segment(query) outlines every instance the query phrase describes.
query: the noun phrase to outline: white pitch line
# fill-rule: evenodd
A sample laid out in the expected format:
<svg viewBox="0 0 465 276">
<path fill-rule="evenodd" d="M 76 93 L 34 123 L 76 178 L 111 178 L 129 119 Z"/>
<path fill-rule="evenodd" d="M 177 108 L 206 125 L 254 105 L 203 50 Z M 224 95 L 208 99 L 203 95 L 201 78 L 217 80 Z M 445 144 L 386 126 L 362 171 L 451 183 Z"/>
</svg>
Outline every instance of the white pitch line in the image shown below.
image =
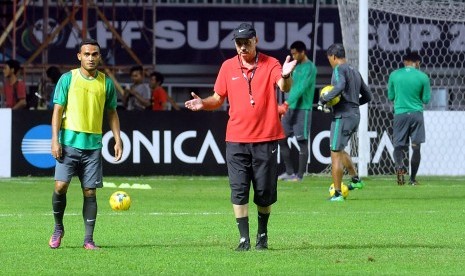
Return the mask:
<svg viewBox="0 0 465 276">
<path fill-rule="evenodd" d="M 164 216 L 174 216 L 199 215 L 203 216 L 216 215 L 227 215 L 227 213 L 215 212 L 204 212 L 196 213 L 182 212 L 178 213 L 170 212 L 166 213 L 162 212 L 152 212 L 154 213 L 150 213 L 147 215 Z M 229 212 L 228 214 L 230 214 Z"/>
<path fill-rule="evenodd" d="M 113 216 L 128 215 L 132 215 L 167 216 L 207 216 L 230 215 L 234 215 L 230 212 L 158 212 L 142 213 L 127 211 L 128 212 L 121 211 L 123 212 L 99 213 L 98 216 Z M 351 211 L 351 214 L 378 215 L 381 214 L 385 215 L 388 214 L 432 214 L 446 213 L 446 210 L 442 212 L 437 210 L 425 210 L 421 211 L 409 210 L 388 211 L 382 210 L 384 211 Z M 300 211 L 295 211 L 291 212 L 274 212 L 273 215 L 278 216 L 287 215 L 285 216 L 294 215 L 328 215 L 332 211 L 324 212 L 309 211 L 307 212 L 303 211 L 299 212 Z M 0 213 L 0 218 L 20 217 L 31 216 L 36 216 L 39 214 L 24 214 Z M 65 213 L 65 216 L 82 216 L 82 213 Z M 38 215 L 42 216 L 52 216 L 52 213 L 44 213 Z M 454 212 L 461 212 L 465 213 L 465 209 L 463 210 L 457 210 Z"/>
</svg>

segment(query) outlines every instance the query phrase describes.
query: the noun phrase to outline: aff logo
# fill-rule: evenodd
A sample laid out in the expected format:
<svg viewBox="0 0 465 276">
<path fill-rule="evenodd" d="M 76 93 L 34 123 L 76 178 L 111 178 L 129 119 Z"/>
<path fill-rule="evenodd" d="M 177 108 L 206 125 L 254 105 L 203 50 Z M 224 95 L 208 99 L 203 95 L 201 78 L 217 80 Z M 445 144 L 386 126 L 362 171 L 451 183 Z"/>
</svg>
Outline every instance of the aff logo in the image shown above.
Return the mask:
<svg viewBox="0 0 465 276">
<path fill-rule="evenodd" d="M 27 132 L 23 138 L 21 146 L 21 150 L 24 157 L 30 164 L 36 167 L 46 169 L 51 168 L 55 166 L 55 160 L 51 154 L 51 125 L 39 125 L 32 128 Z"/>
</svg>

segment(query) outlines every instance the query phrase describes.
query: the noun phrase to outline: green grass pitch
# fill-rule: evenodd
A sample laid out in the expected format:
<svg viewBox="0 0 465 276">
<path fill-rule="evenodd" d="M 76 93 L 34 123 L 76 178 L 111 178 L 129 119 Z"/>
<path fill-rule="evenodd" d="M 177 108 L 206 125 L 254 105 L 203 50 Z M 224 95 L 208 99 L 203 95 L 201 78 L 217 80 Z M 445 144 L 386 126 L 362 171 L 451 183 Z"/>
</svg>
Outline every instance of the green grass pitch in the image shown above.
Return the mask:
<svg viewBox="0 0 465 276">
<path fill-rule="evenodd" d="M 278 202 L 274 205 L 269 223 L 269 250 L 264 252 L 252 250 L 248 252 L 235 252 L 239 237 L 229 198 L 229 188 L 227 177 L 195 177 L 162 176 L 134 178 L 106 177 L 105 182 L 149 184 L 152 189 L 112 188 L 106 187 L 98 190 L 99 210 L 94 238 L 101 250 L 88 252 L 82 248 L 84 229 L 81 213 L 82 196 L 77 178 L 73 179 L 68 195 L 68 203 L 64 219 L 66 234 L 59 249 L 53 250 L 47 246 L 53 227 L 51 200 L 53 185 L 52 178 L 36 177 L 0 179 L 1 198 L 0 203 L 0 275 L 249 275 L 463 275 L 465 259 L 464 221 L 465 215 L 464 177 L 419 177 L 421 186 L 397 186 L 394 176 L 364 178 L 367 185 L 363 190 L 351 191 L 346 202 L 328 202 L 328 188 L 332 181 L 329 176 L 307 176 L 302 183 L 279 182 Z M 108 201 L 110 194 L 118 190 L 129 192 L 133 203 L 129 211 L 115 212 L 110 209 Z M 257 215 L 255 205 L 250 204 L 250 220 L 251 242 L 255 242 Z"/>
</svg>

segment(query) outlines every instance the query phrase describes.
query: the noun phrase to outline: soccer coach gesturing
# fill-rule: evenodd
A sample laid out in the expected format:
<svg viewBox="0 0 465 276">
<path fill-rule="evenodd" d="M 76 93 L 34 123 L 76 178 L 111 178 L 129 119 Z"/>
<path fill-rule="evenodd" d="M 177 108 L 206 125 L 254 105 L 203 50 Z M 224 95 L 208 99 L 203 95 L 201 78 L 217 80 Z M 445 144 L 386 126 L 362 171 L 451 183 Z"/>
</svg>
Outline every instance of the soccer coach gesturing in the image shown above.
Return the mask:
<svg viewBox="0 0 465 276">
<path fill-rule="evenodd" d="M 285 138 L 283 130 L 279 119 L 276 95 L 276 85 L 283 91 L 289 91 L 292 84 L 291 73 L 296 65 L 296 61 L 291 61 L 288 55 L 282 67 L 277 59 L 264 54 L 257 51 L 258 38 L 252 25 L 243 22 L 235 29 L 233 34 L 237 55 L 223 62 L 215 82 L 213 95 L 203 99 L 191 92 L 193 99 L 185 102 L 185 107 L 193 111 L 204 110 L 213 110 L 221 107 L 227 97 L 229 102 L 229 117 L 226 133 L 226 156 L 233 208 L 240 235 L 240 241 L 237 251 L 246 251 L 250 249 L 248 208 L 250 187 L 254 189 L 254 202 L 257 206 L 258 214 L 258 224 L 256 246 L 257 250 L 268 249 L 267 225 L 271 210 L 271 205 L 277 201 L 277 158 L 278 140 Z"/>
</svg>

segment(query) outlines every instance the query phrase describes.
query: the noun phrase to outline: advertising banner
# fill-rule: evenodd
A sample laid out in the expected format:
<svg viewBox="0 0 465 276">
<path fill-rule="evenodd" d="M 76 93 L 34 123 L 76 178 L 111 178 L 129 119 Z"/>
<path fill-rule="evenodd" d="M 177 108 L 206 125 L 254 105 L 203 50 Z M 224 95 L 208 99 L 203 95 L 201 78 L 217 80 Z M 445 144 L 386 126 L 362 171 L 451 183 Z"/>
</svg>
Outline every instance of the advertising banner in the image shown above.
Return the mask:
<svg viewBox="0 0 465 276">
<path fill-rule="evenodd" d="M 11 177 L 11 122 L 12 114 L 11 109 L 0 108 L 0 117 L 2 124 L 2 129 L 0 132 L 0 177 Z"/>
<path fill-rule="evenodd" d="M 295 40 L 302 40 L 309 48 L 313 43 L 313 8 L 291 8 L 283 14 L 282 8 L 249 7 L 245 8 L 221 7 L 156 7 L 156 23 L 153 22 L 153 11 L 151 7 L 133 6 L 108 6 L 89 8 L 87 18 L 87 36 L 95 39 L 100 43 L 105 63 L 109 65 L 134 65 L 136 62 L 127 50 L 128 47 L 143 64 L 155 64 L 174 65 L 186 64 L 195 65 L 217 65 L 235 53 L 232 32 L 241 22 L 250 22 L 254 24 L 259 39 L 258 48 L 263 51 L 283 61 L 289 53 L 289 47 Z M 80 41 L 83 23 L 81 10 L 77 9 L 74 23 L 71 19 L 64 27 L 60 25 L 69 19 L 71 4 L 68 5 L 68 14 L 63 7 L 49 6 L 48 19 L 43 17 L 43 7 L 30 5 L 26 9 L 26 19 L 18 25 L 16 47 L 17 59 L 23 62 L 29 58 L 44 41 L 44 31 L 56 34 L 46 49 L 49 53 L 47 63 L 52 64 L 71 65 L 75 64 L 76 51 Z M 317 51 L 318 55 L 317 63 L 327 64 L 324 50 L 333 43 L 342 41 L 337 8 L 322 8 L 320 12 L 320 23 L 318 27 Z M 42 55 L 38 55 L 32 63 L 37 64 L 44 63 Z M 109 23 L 115 29 L 117 36 L 107 27 Z M 120 36 L 127 48 L 116 38 Z M 6 47 L 11 47 L 7 42 Z"/>
<path fill-rule="evenodd" d="M 225 144 L 224 139 L 228 115 L 226 111 L 204 112 L 175 111 L 153 112 L 119 111 L 124 150 L 122 161 L 113 163 L 113 143 L 112 134 L 107 127 L 104 131 L 102 155 L 105 175 L 126 176 L 161 175 L 228 175 L 225 160 Z M 0 118 L 4 127 L 0 135 L 0 148 L 1 156 L 0 177 L 21 176 L 53 176 L 55 161 L 51 155 L 51 111 L 36 111 L 0 109 Z M 419 175 L 465 175 L 465 167 L 453 158 L 462 148 L 461 132 L 454 131 L 465 119 L 465 112 L 424 111 L 427 141 L 422 148 L 422 163 L 419 170 Z M 331 115 L 313 111 L 310 139 L 308 173 L 329 172 L 331 161 L 329 147 L 329 130 L 331 122 Z M 369 175 L 380 174 L 379 166 L 393 167 L 392 127 L 371 127 L 368 133 L 371 146 L 369 169 Z M 294 145 L 291 153 L 297 161 L 297 151 Z M 280 163 L 279 172 L 284 171 L 284 166 Z M 384 114 L 392 120 L 392 114 Z M 289 143 L 293 146 L 293 139 L 289 139 Z M 438 121 L 442 124 L 432 124 Z"/>
<path fill-rule="evenodd" d="M 111 132 L 108 128 L 104 129 L 102 154 L 105 175 L 135 176 L 150 175 L 227 175 L 225 156 L 225 133 L 228 116 L 226 111 L 204 112 L 174 111 L 158 112 L 144 111 L 140 112 L 132 111 L 119 111 L 121 126 L 121 135 L 124 147 L 122 160 L 117 163 L 113 163 L 113 147 L 114 143 Z M 14 111 L 12 130 L 12 176 L 52 176 L 54 172 L 55 161 L 51 155 L 51 111 Z M 313 112 L 312 137 L 314 137 L 310 150 L 311 154 L 309 172 L 316 173 L 321 172 L 330 163 L 329 152 L 329 135 L 330 115 L 317 112 Z"/>
</svg>

